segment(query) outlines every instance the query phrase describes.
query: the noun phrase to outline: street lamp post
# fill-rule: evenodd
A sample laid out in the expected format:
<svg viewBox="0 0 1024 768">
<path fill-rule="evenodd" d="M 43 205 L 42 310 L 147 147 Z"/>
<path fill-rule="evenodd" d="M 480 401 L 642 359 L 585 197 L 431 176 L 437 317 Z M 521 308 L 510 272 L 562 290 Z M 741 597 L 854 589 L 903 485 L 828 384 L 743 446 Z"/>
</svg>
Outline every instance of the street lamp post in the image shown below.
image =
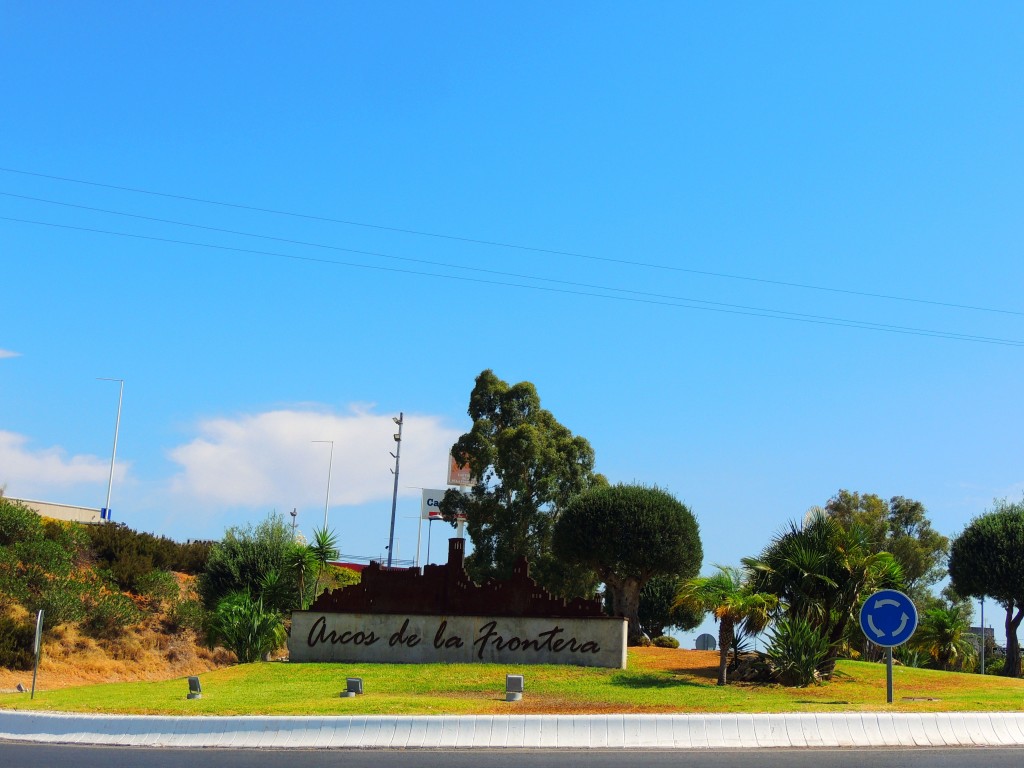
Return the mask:
<svg viewBox="0 0 1024 768">
<path fill-rule="evenodd" d="M 404 421 L 404 413 L 400 412 L 399 417 L 393 417 L 393 421 L 398 425 L 398 432 L 394 434 L 394 439 L 396 443 L 396 452 L 391 454 L 395 459 L 393 497 L 391 514 L 387 568 L 392 567 L 393 554 L 394 534 L 399 476 L 400 452 L 402 436 L 402 429 Z"/>
<path fill-rule="evenodd" d="M 313 443 L 329 443 L 331 447 L 330 452 L 329 466 L 327 482 L 327 490 L 325 504 L 323 529 L 324 528 L 325 533 L 327 531 L 328 519 L 328 512 L 330 496 L 331 478 L 333 463 L 333 456 L 334 440 L 314 440 Z"/>
<path fill-rule="evenodd" d="M 119 399 L 116 419 L 112 453 L 106 498 L 106 502 L 100 518 L 109 521 L 111 517 L 110 503 L 112 488 L 112 482 L 115 464 L 120 419 L 123 397 L 124 379 L 100 377 L 96 380 L 119 382 Z"/>
</svg>

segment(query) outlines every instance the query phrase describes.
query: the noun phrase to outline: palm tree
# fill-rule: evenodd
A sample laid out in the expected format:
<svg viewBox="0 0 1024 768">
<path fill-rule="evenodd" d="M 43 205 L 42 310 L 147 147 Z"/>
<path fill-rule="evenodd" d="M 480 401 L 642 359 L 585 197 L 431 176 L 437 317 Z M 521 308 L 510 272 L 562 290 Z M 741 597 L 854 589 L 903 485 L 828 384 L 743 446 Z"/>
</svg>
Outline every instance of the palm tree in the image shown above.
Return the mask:
<svg viewBox="0 0 1024 768">
<path fill-rule="evenodd" d="M 869 536 L 861 526 L 853 523 L 846 527 L 820 510 L 812 510 L 803 524 L 793 523 L 770 543 L 758 558 L 744 558 L 743 563 L 752 574 L 753 590 L 776 595 L 789 617 L 804 619 L 829 641 L 829 653 L 822 670 L 823 677 L 831 676 L 846 629 L 855 621 L 862 599 L 879 588 L 899 588 L 903 571 L 888 552 L 873 552 Z"/>
<path fill-rule="evenodd" d="M 974 645 L 967 637 L 970 630 L 970 617 L 964 613 L 958 605 L 950 608 L 935 608 L 926 611 L 914 636 L 913 645 L 924 651 L 945 671 L 964 668 L 973 665 L 977 655 Z"/>
<path fill-rule="evenodd" d="M 742 625 L 745 630 L 756 634 L 764 629 L 777 605 L 777 599 L 774 595 L 753 591 L 741 570 L 735 567 L 715 565 L 719 572 L 711 576 L 692 578 L 682 584 L 673 607 L 692 609 L 702 612 L 712 612 L 719 623 L 719 649 L 720 653 L 718 685 L 727 685 L 728 654 L 738 626 Z"/>
<path fill-rule="evenodd" d="M 298 586 L 298 602 L 299 610 L 305 610 L 307 597 L 305 577 L 318 569 L 318 561 L 317 556 L 310 547 L 296 542 L 286 555 L 286 566 L 294 573 Z"/>
<path fill-rule="evenodd" d="M 313 592 L 316 597 L 321 578 L 331 561 L 335 560 L 339 555 L 336 535 L 325 527 L 319 529 L 315 529 L 313 543 L 308 546 L 314 557 L 318 568 Z"/>
</svg>

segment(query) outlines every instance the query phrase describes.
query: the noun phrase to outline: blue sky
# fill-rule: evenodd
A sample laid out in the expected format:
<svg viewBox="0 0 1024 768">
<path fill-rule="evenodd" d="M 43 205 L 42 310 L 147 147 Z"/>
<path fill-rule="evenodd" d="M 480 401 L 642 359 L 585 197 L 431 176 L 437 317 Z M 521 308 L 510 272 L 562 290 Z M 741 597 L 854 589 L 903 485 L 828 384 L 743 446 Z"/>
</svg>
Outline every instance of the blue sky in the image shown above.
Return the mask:
<svg viewBox="0 0 1024 768">
<path fill-rule="evenodd" d="M 1024 263 L 1020 251 L 1024 173 L 1024 12 L 1018 4 L 913 3 L 834 7 L 807 4 L 401 3 L 207 4 L 66 3 L 60 7 L 1 0 L 0 10 L 0 251 L 0 480 L 9 495 L 100 507 L 104 500 L 118 389 L 103 377 L 126 379 L 113 508 L 118 521 L 178 538 L 217 537 L 225 527 L 296 507 L 306 534 L 322 520 L 329 449 L 310 440 L 335 440 L 330 519 L 347 553 L 377 555 L 388 541 L 393 415 L 406 412 L 397 533 L 401 558 L 415 550 L 420 486 L 443 486 L 446 448 L 470 424 L 465 413 L 473 378 L 487 367 L 509 382 L 532 380 L 555 417 L 594 444 L 598 468 L 613 481 L 659 484 L 691 505 L 701 524 L 707 568 L 757 553 L 777 530 L 841 488 L 922 499 L 937 529 L 953 536 L 997 497 L 1019 498 L 1024 486 L 1021 403 Z M 950 333 L 1010 341 L 1005 344 L 947 338 Z M 867 323 L 925 332 L 866 330 Z"/>
</svg>

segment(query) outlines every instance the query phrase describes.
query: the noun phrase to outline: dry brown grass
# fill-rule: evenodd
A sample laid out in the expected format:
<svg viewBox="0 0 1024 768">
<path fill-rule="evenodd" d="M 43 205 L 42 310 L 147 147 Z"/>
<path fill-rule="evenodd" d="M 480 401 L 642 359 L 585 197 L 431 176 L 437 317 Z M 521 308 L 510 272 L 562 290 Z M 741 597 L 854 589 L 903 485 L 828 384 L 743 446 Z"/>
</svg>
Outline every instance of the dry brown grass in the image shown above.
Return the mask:
<svg viewBox="0 0 1024 768">
<path fill-rule="evenodd" d="M 127 629 L 114 639 L 97 639 L 83 634 L 75 625 L 62 625 L 54 628 L 45 635 L 39 670 L 39 684 L 49 690 L 97 683 L 165 680 L 199 674 L 224 667 L 235 662 L 234 655 L 223 649 L 210 650 L 198 642 L 195 632 L 188 629 L 170 632 L 164 626 L 165 614 L 147 610 L 146 620 L 139 626 Z M 31 683 L 32 671 L 13 671 L 0 667 L 0 691 L 13 690 L 19 682 L 28 687 Z M 190 577 L 178 574 L 184 593 L 190 586 Z"/>
</svg>

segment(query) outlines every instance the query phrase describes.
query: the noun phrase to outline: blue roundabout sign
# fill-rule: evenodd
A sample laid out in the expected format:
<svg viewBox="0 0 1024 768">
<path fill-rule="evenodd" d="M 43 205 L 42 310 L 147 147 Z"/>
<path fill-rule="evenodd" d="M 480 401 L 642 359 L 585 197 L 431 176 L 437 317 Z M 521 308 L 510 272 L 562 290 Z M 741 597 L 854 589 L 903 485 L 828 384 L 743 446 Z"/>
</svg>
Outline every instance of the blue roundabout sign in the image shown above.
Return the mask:
<svg viewBox="0 0 1024 768">
<path fill-rule="evenodd" d="M 878 646 L 891 648 L 905 643 L 913 634 L 917 627 L 918 617 L 916 607 L 908 596 L 896 590 L 881 590 L 871 595 L 863 604 L 860 613 L 860 625 L 866 637 Z"/>
</svg>

